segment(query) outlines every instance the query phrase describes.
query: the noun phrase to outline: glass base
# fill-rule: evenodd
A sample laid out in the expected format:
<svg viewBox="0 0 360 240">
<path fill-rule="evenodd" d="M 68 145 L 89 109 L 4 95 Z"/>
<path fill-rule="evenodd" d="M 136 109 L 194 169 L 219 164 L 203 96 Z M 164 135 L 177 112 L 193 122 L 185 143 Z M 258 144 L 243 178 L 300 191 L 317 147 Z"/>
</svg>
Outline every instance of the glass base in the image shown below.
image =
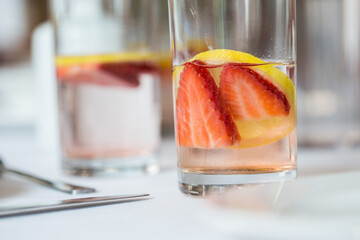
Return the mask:
<svg viewBox="0 0 360 240">
<path fill-rule="evenodd" d="M 159 165 L 157 159 L 157 154 L 150 155 L 131 157 L 107 158 L 85 159 L 70 159 L 63 156 L 62 163 L 62 167 L 63 171 L 67 174 L 79 176 L 99 176 L 120 175 L 124 176 L 143 175 L 151 175 L 155 174 L 159 172 Z"/>
<path fill-rule="evenodd" d="M 179 187 L 182 193 L 193 196 L 207 196 L 216 193 L 220 193 L 232 189 L 237 189 L 249 184 L 256 184 L 289 180 L 296 178 L 297 174 L 296 168 L 291 170 L 286 170 L 278 172 L 265 173 L 253 174 L 230 174 L 226 175 L 220 174 L 205 174 L 185 173 L 180 171 L 178 174 L 179 182 Z"/>
</svg>

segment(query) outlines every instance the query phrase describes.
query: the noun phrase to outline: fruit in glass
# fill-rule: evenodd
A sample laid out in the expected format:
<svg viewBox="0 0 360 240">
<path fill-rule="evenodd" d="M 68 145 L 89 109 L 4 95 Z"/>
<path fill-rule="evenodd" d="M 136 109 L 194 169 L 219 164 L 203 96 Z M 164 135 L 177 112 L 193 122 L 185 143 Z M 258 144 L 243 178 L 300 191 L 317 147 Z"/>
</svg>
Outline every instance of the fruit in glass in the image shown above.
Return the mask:
<svg viewBox="0 0 360 240">
<path fill-rule="evenodd" d="M 137 53 L 121 53 L 116 54 L 85 56 L 57 56 L 56 61 L 56 67 L 58 83 L 60 126 L 63 155 L 68 159 L 106 159 L 147 155 L 155 151 L 160 141 L 160 102 L 157 95 L 157 89 L 159 74 L 159 69 L 154 56 L 150 54 L 144 55 Z"/>
<path fill-rule="evenodd" d="M 296 100 L 294 83 L 295 77 L 295 64 L 291 62 L 266 62 L 249 54 L 231 50 L 219 49 L 200 53 L 180 66 L 174 66 L 173 79 L 175 106 L 175 125 L 178 156 L 179 158 L 178 165 L 181 173 L 190 174 L 216 174 L 220 175 L 273 173 L 296 169 Z"/>
</svg>

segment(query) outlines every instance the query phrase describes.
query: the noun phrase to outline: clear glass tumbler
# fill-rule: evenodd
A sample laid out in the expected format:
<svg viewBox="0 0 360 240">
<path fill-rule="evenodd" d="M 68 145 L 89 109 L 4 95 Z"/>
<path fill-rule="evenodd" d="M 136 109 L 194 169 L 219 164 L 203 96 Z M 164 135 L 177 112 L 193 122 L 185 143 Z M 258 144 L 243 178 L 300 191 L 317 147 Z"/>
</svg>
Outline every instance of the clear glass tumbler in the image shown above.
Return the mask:
<svg viewBox="0 0 360 240">
<path fill-rule="evenodd" d="M 56 66 L 58 93 L 62 160 L 63 168 L 66 172 L 77 175 L 85 175 L 140 172 L 145 173 L 155 173 L 158 169 L 155 155 L 160 141 L 160 125 L 159 70 L 160 60 L 158 50 L 159 44 L 157 39 L 158 29 L 158 4 L 145 0 L 52 0 L 51 7 L 56 39 Z"/>
<path fill-rule="evenodd" d="M 295 178 L 297 173 L 296 153 L 297 149 L 296 136 L 296 112 L 295 73 L 296 63 L 295 40 L 295 0 L 169 0 L 171 40 L 172 44 L 174 109 L 178 164 L 179 187 L 183 193 L 200 196 L 245 184 L 258 183 L 286 180 Z"/>
</svg>

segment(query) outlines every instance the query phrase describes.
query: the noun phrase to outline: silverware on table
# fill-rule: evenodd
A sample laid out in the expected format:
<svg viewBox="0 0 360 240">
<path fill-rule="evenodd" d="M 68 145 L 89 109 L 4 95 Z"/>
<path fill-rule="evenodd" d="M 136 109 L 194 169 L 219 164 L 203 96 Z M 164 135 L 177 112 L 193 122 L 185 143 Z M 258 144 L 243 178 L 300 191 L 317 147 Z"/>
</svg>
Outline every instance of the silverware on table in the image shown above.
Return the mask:
<svg viewBox="0 0 360 240">
<path fill-rule="evenodd" d="M 6 168 L 3 162 L 0 157 L 0 175 L 6 172 L 16 174 L 16 175 L 24 177 L 34 182 L 45 186 L 53 189 L 67 193 L 74 194 L 79 194 L 92 193 L 96 191 L 94 188 L 90 188 L 71 184 L 58 181 L 52 181 L 30 174 L 20 171 L 12 169 Z"/>
<path fill-rule="evenodd" d="M 55 211 L 68 209 L 88 207 L 100 205 L 128 202 L 135 201 L 151 199 L 149 194 L 139 194 L 137 195 L 122 195 L 114 196 L 94 197 L 82 198 L 63 200 L 47 201 L 49 202 L 23 205 L 3 207 L 0 207 L 0 218 L 5 217 L 16 216 L 21 215 L 38 213 Z"/>
</svg>

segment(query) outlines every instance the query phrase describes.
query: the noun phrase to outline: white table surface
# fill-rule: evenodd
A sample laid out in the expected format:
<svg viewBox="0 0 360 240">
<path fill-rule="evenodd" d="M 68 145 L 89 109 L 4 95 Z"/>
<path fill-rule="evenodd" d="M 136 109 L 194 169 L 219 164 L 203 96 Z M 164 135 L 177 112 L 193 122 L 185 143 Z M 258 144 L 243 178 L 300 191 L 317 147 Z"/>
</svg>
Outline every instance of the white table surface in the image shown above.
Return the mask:
<svg viewBox="0 0 360 240">
<path fill-rule="evenodd" d="M 285 214 L 277 212 L 273 209 L 261 211 L 253 211 L 245 208 L 240 203 L 248 197 L 233 198 L 231 207 L 220 207 L 212 201 L 187 197 L 181 194 L 177 186 L 175 146 L 171 138 L 164 140 L 160 152 L 160 160 L 163 170 L 156 176 L 89 178 L 73 177 L 61 174 L 59 162 L 55 155 L 38 147 L 31 133 L 21 132 L 0 132 L 0 153 L 8 166 L 34 173 L 41 176 L 64 180 L 79 184 L 92 186 L 98 189 L 97 194 L 83 195 L 78 197 L 146 193 L 150 193 L 153 198 L 149 200 L 119 204 L 14 217 L 0 219 L 0 239 L 151 239 L 321 239 L 360 239 L 360 149 L 316 150 L 299 149 L 299 179 L 288 185 L 284 185 L 285 198 L 298 195 L 300 200 L 295 205 L 302 210 L 298 213 Z M 0 207 L 10 205 L 56 199 L 67 199 L 73 196 L 48 189 L 7 174 L 0 179 Z M 318 198 L 311 198 L 313 192 L 321 187 L 322 191 Z M 329 195 L 333 201 L 327 201 Z"/>
</svg>

